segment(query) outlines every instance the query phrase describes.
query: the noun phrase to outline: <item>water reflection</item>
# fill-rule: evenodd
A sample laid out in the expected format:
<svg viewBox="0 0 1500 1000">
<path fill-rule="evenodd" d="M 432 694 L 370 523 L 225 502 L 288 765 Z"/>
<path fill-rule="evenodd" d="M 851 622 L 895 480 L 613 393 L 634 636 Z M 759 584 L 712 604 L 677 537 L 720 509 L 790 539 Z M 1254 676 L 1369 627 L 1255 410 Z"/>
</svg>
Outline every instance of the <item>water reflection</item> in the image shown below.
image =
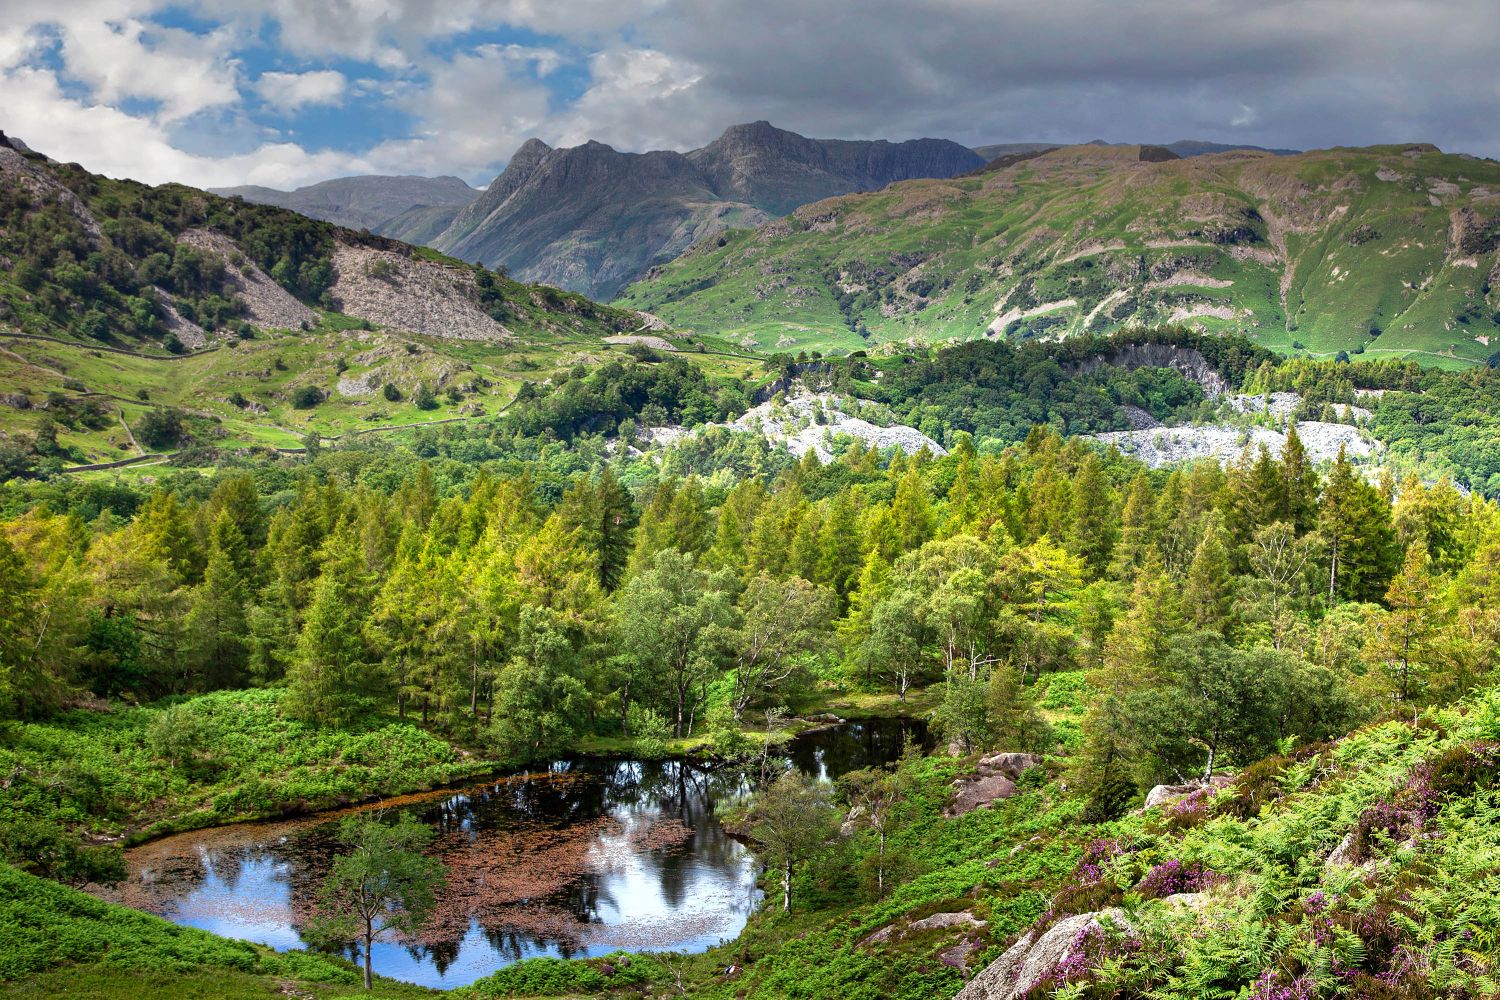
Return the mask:
<svg viewBox="0 0 1500 1000">
<path fill-rule="evenodd" d="M 436 831 L 434 849 L 448 867 L 449 879 L 432 922 L 419 940 L 377 942 L 374 967 L 384 975 L 438 988 L 464 985 L 514 961 L 535 956 L 588 957 L 620 949 L 702 950 L 738 934 L 758 900 L 753 856 L 720 828 L 715 811 L 748 788 L 741 774 L 686 762 L 558 761 L 546 769 L 509 775 L 460 791 L 409 797 L 386 804 L 419 817 Z M 115 898 L 182 924 L 283 949 L 306 947 L 303 934 L 314 911 L 318 889 L 338 849 L 336 816 L 324 815 L 303 820 L 232 826 L 167 838 L 126 852 L 131 876 Z M 925 735 L 897 723 L 854 723 L 798 738 L 791 749 L 793 763 L 824 778 L 899 756 L 905 739 Z"/>
</svg>

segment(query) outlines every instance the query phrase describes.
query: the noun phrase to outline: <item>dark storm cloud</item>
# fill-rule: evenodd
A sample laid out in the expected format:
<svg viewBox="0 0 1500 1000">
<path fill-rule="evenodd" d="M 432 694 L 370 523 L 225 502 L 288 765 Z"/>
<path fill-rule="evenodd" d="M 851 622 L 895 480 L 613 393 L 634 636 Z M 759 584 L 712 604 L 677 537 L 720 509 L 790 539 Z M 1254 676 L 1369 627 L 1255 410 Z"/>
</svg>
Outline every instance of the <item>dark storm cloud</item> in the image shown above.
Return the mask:
<svg viewBox="0 0 1500 1000">
<path fill-rule="evenodd" d="M 1192 137 L 1306 147 L 1421 138 L 1486 154 L 1500 153 L 1493 62 L 1500 45 L 1500 12 L 1493 0 L 1397 3 L 1326 0 L 1251 3 L 1091 0 L 1033 3 L 943 1 L 921 3 L 767 0 L 749 6 L 727 0 L 682 0 L 642 22 L 639 40 L 701 69 L 699 103 L 724 108 L 733 118 L 762 117 L 818 134 L 883 135 L 943 134 L 974 142 L 1032 138 L 1146 140 Z"/>
</svg>

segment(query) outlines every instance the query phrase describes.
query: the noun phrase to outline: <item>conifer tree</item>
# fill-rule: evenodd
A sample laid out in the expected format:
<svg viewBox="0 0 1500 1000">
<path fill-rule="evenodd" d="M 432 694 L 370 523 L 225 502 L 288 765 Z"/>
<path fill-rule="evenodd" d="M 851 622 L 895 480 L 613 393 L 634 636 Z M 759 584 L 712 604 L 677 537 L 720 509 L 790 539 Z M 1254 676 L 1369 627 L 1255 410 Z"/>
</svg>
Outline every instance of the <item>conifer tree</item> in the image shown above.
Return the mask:
<svg viewBox="0 0 1500 1000">
<path fill-rule="evenodd" d="M 362 633 L 367 601 L 367 586 L 358 573 L 359 559 L 353 540 L 345 537 L 333 541 L 335 549 L 316 585 L 287 675 L 288 690 L 283 704 L 288 714 L 306 721 L 342 727 L 354 723 L 375 706 L 384 687 L 381 672 L 373 667 L 369 650 Z"/>
<path fill-rule="evenodd" d="M 1318 525 L 1319 493 L 1318 477 L 1293 421 L 1289 426 L 1280 456 L 1282 493 L 1284 506 L 1276 512 L 1274 520 L 1285 520 L 1292 524 L 1299 535 L 1312 531 Z"/>
<path fill-rule="evenodd" d="M 1215 525 L 1210 525 L 1200 541 L 1188 570 L 1183 586 L 1183 604 L 1189 621 L 1195 628 L 1211 631 L 1229 639 L 1232 630 L 1232 612 L 1234 601 L 1234 579 L 1228 553 L 1221 534 Z"/>
<path fill-rule="evenodd" d="M 1072 506 L 1068 549 L 1082 558 L 1089 572 L 1094 575 L 1101 575 L 1109 565 L 1117 528 L 1113 494 L 1104 473 L 1102 463 L 1097 454 L 1091 453 L 1084 461 L 1078 471 L 1072 492 Z"/>
<path fill-rule="evenodd" d="M 241 567 L 249 563 L 248 553 L 238 526 L 227 510 L 221 510 L 214 524 L 203 582 L 194 590 L 186 623 L 189 667 L 200 689 L 214 689 L 243 684 L 249 660 L 246 638 L 248 631 L 247 609 L 250 601 L 249 584 Z"/>
<path fill-rule="evenodd" d="M 1391 582 L 1385 597 L 1390 610 L 1380 621 L 1366 648 L 1366 655 L 1371 661 L 1384 666 L 1392 679 L 1395 701 L 1406 703 L 1419 691 L 1427 669 L 1436 625 L 1435 588 L 1431 573 L 1430 558 L 1422 541 L 1418 539 L 1408 547 L 1401 570 Z"/>
</svg>

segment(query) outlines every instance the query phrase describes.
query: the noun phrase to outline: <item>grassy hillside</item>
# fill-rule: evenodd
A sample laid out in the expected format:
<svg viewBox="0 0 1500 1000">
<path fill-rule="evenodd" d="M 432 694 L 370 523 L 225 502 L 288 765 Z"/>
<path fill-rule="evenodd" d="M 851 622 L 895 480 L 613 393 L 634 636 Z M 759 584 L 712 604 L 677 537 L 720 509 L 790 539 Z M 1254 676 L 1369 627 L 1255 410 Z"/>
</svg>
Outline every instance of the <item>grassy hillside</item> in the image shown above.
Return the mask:
<svg viewBox="0 0 1500 1000">
<path fill-rule="evenodd" d="M 1494 289 L 1500 240 L 1500 165 L 1419 145 L 1326 150 L 1291 156 L 1237 152 L 1161 162 L 1141 162 L 1138 147 L 1069 147 L 965 179 L 903 182 L 879 192 L 820 201 L 754 231 L 729 233 L 688 253 L 625 291 L 618 304 L 648 310 L 683 328 L 719 333 L 764 350 L 857 349 L 886 341 L 1053 337 L 1143 323 L 1187 322 L 1212 331 L 1239 331 L 1276 350 L 1416 357 L 1426 363 L 1457 367 L 1490 357 L 1500 299 Z"/>
<path fill-rule="evenodd" d="M 233 450 L 252 446 L 294 448 L 311 432 L 326 438 L 414 423 L 492 415 L 502 409 L 525 381 L 543 381 L 555 369 L 629 350 L 645 319 L 556 289 L 519 283 L 428 250 L 335 227 L 279 208 L 244 203 L 177 185 L 154 187 L 109 179 L 11 147 L 0 138 L 0 446 L 8 466 L 27 453 L 51 467 L 115 461 L 187 448 Z M 707 352 L 725 344 L 704 338 L 672 344 L 713 369 L 730 360 Z M 158 409 L 174 417 L 165 431 L 150 422 Z"/>
</svg>

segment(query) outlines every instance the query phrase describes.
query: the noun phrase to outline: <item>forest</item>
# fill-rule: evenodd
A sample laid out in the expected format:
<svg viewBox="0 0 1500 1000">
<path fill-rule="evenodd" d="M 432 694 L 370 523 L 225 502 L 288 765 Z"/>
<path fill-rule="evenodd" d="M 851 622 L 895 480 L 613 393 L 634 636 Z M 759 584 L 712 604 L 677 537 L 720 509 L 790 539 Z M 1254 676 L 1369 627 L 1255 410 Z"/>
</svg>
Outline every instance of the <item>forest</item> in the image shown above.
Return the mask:
<svg viewBox="0 0 1500 1000">
<path fill-rule="evenodd" d="M 942 410 L 947 456 L 841 445 L 835 461 L 798 460 L 761 439 L 713 431 L 658 460 L 610 447 L 622 425 L 719 420 L 748 406 L 750 392 L 678 362 L 637 361 L 573 373 L 489 427 L 451 427 L 146 478 L 45 478 L 12 481 L 0 495 L 0 706 L 5 718 L 0 848 L 18 872 L 83 886 L 123 876 L 116 831 L 134 837 L 429 787 L 505 763 L 545 762 L 583 745 L 654 758 L 689 752 L 724 764 L 764 757 L 774 727 L 844 691 L 932 720 L 938 750 L 819 789 L 767 773 L 740 821 L 770 865 L 764 883 L 773 901 L 739 941 L 758 995 L 816 995 L 789 986 L 782 963 L 800 934 L 835 953 L 826 975 L 862 977 L 836 915 L 883 922 L 977 897 L 991 915 L 990 958 L 1010 932 L 1105 908 L 1132 890 L 1118 866 L 1271 808 L 1309 761 L 1351 766 L 1346 734 L 1457 732 L 1449 706 L 1487 697 L 1500 636 L 1500 507 L 1452 482 L 1337 461 L 1315 468 L 1292 427 L 1280 452 L 1155 470 L 1053 429 L 1013 387 L 1027 377 L 1069 424 L 1127 402 L 1162 413 L 1203 404 L 1198 387 L 1166 369 L 1105 372 L 1072 396 L 1050 392 L 1058 361 L 976 344 L 942 352 L 873 383 L 864 358 L 834 364 L 832 377 L 899 411 Z M 1353 949 L 1266 964 L 1247 951 L 1224 996 L 1268 974 L 1266 996 L 1304 976 L 1382 977 L 1414 992 L 1438 973 L 1399 957 L 1429 926 L 1412 916 Z M 1226 370 L 1257 392 L 1293 388 L 1313 403 L 1350 399 L 1354 378 L 1399 392 L 1430 377 L 1402 365 L 1355 367 L 1235 356 Z M 1203 970 L 1107 935 L 1059 976 L 1090 996 Z M 995 751 L 1039 754 L 1010 806 L 942 820 L 948 782 L 977 756 Z M 587 992 L 598 962 L 505 968 L 474 995 Z M 1431 795 L 1422 806 L 1372 804 L 1354 816 L 1370 855 L 1442 817 Z M 916 962 L 870 979 L 871 996 L 952 993 L 964 980 L 953 967 Z M 1193 798 L 1127 852 L 1144 793 L 1201 780 L 1210 792 L 1237 774 L 1229 792 Z M 1143 871 L 1150 900 L 1228 883 L 1225 863 Z M 1046 843 L 1041 868 L 1001 878 L 977 860 L 1011 836 Z M 1255 904 L 1316 952 L 1316 913 L 1289 917 L 1283 890 Z M 716 972 L 684 958 L 685 966 L 641 964 L 645 978 L 699 977 L 691 992 L 714 996 Z M 867 817 L 852 840 L 829 839 L 835 801 Z M 1487 968 L 1450 956 L 1440 975 L 1477 982 Z M 1454 395 L 1489 375 L 1436 379 Z M 1444 795 L 1471 794 L 1488 779 L 1471 774 Z M 1303 818 L 1321 836 L 1340 824 Z M 934 822 L 945 846 L 922 845 Z"/>
</svg>

